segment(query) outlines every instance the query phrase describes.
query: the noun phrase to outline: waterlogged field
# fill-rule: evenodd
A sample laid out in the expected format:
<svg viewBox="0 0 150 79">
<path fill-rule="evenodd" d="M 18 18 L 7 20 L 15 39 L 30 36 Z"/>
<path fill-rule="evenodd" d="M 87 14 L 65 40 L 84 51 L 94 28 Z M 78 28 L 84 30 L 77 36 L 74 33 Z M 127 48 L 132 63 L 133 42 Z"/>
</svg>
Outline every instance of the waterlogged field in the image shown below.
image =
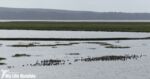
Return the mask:
<svg viewBox="0 0 150 79">
<path fill-rule="evenodd" d="M 149 50 L 150 44 L 150 40 L 128 40 L 100 41 L 2 41 L 1 39 L 0 44 L 0 69 L 7 69 L 14 72 L 17 72 L 25 74 L 34 74 L 36 75 L 36 79 L 46 79 L 50 78 L 55 79 L 113 79 L 149 79 L 150 77 L 150 52 L 150 48 Z M 79 31 L 35 31 L 31 30 L 29 31 L 23 30 L 17 31 L 19 30 L 0 30 L 0 37 L 3 38 L 24 37 L 29 38 L 36 37 L 47 38 L 45 37 L 52 38 L 104 38 L 127 37 L 149 37 L 150 33 L 122 32 L 109 32 Z"/>
</svg>

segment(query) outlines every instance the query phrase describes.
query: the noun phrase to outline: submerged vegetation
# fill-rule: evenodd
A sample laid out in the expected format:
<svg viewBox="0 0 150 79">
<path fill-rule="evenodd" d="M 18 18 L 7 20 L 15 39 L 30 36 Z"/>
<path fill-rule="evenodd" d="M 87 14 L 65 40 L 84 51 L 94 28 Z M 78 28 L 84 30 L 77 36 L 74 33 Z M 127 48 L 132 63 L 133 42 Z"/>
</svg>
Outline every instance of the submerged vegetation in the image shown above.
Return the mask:
<svg viewBox="0 0 150 79">
<path fill-rule="evenodd" d="M 0 48 L 2 45 L 3 44 L 0 44 Z"/>
<path fill-rule="evenodd" d="M 150 23 L 148 22 L 0 22 L 0 29 L 11 29 L 28 30 L 65 30 L 82 31 L 121 31 L 126 32 L 124 31 L 131 32 L 150 32 Z"/>
</svg>

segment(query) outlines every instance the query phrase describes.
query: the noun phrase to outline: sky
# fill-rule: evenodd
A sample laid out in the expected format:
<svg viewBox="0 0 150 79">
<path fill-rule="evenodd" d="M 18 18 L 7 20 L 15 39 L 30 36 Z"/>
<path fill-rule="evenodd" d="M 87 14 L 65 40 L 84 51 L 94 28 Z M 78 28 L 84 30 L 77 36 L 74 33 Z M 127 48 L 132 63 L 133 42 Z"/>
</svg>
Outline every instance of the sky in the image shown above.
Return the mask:
<svg viewBox="0 0 150 79">
<path fill-rule="evenodd" d="M 139 12 L 144 13 L 142 12 L 150 13 L 150 0 L 0 0 L 0 7 L 5 7 L 22 8 L 36 8 L 53 9 L 58 9 L 71 10 L 88 11 L 107 12 L 130 12 L 134 13 L 135 12 Z"/>
</svg>

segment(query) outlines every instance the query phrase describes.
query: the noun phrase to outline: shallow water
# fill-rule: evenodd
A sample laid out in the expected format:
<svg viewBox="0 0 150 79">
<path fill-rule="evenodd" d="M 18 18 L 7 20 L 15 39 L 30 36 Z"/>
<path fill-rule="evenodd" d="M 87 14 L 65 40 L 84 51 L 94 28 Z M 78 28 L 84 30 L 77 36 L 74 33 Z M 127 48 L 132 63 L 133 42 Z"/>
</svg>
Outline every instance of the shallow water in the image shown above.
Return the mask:
<svg viewBox="0 0 150 79">
<path fill-rule="evenodd" d="M 110 32 L 94 31 L 45 31 L 29 30 L 0 30 L 0 38 L 8 37 L 12 38 L 11 37 L 35 37 L 43 38 L 41 37 L 46 38 L 52 38 L 50 37 L 55 38 L 102 38 L 109 37 L 107 38 L 116 37 L 149 37 L 150 35 L 150 33 L 133 32 Z"/>
<path fill-rule="evenodd" d="M 62 79 L 113 79 L 148 79 L 150 78 L 149 73 L 150 75 L 150 52 L 149 54 L 150 48 L 149 50 L 150 44 L 150 40 L 128 40 L 124 41 L 90 41 L 92 43 L 87 43 L 88 41 L 76 41 L 72 42 L 66 41 L 37 41 L 39 42 L 33 41 L 0 41 L 0 44 L 2 44 L 0 48 L 0 57 L 8 58 L 5 60 L 0 61 L 6 63 L 6 65 L 2 65 L 1 64 L 0 69 L 8 69 L 11 71 L 16 72 L 28 74 L 34 74 L 36 75 L 36 79 L 49 79 L 47 78 Z M 122 32 L 87 32 L 81 31 L 83 32 L 77 31 L 34 31 L 30 30 L 30 31 L 5 30 L 1 30 L 0 32 L 0 36 L 3 37 L 57 37 L 64 37 L 69 38 L 74 37 L 78 38 L 83 37 L 91 38 L 91 37 L 95 38 L 97 37 L 101 38 L 106 37 L 149 37 L 150 33 Z M 137 59 L 133 59 L 124 61 L 103 61 L 83 62 L 74 62 L 74 59 L 90 57 L 96 57 L 114 55 L 127 55 L 125 54 L 132 55 L 143 55 L 143 57 Z M 27 66 L 27 64 L 33 64 L 37 62 L 38 61 L 43 60 L 45 59 L 57 59 L 66 60 L 66 62 L 64 65 L 48 66 Z M 9 45 L 19 45 L 32 43 L 34 42 L 45 45 L 45 44 L 49 44 L 53 45 L 57 44 L 61 44 L 78 43 L 78 44 L 69 45 L 47 46 L 24 47 L 10 47 Z M 123 46 L 128 46 L 131 48 L 106 48 L 105 45 L 99 44 L 102 43 L 106 43 L 114 45 Z M 32 56 L 30 57 L 11 57 L 16 54 L 28 54 Z M 69 55 L 69 53 L 79 53 L 79 55 Z M 8 66 L 11 66 L 11 68 L 8 68 Z M 99 42 L 100 43 L 95 43 L 95 42 Z"/>
</svg>

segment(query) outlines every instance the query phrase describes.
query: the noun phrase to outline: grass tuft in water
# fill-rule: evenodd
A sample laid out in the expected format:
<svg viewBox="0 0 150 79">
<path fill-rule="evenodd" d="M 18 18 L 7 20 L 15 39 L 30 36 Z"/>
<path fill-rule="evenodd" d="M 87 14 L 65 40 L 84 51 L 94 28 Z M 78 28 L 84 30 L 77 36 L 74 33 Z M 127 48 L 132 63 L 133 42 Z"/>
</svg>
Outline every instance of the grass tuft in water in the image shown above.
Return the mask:
<svg viewBox="0 0 150 79">
<path fill-rule="evenodd" d="M 16 54 L 11 57 L 30 57 L 32 55 L 24 54 Z"/>
</svg>

